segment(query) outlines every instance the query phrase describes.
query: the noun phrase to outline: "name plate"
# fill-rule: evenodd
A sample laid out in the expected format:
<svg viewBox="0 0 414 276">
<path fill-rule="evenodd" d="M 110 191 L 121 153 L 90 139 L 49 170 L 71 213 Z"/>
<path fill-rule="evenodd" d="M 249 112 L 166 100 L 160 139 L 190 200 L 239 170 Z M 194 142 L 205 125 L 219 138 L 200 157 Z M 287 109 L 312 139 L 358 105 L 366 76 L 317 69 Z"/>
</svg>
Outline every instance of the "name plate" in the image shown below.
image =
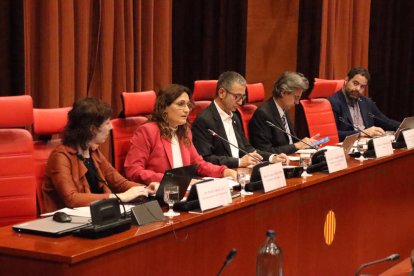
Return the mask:
<svg viewBox="0 0 414 276">
<path fill-rule="evenodd" d="M 331 173 L 339 171 L 347 168 L 347 164 L 345 154 L 343 149 L 341 148 L 337 148 L 335 149 L 329 150 L 325 152 L 325 156 L 328 168 L 329 173 Z"/>
<path fill-rule="evenodd" d="M 382 137 L 381 137 L 373 139 L 373 143 L 376 157 L 378 158 L 386 156 L 391 155 L 393 154 L 393 150 L 391 140 L 392 139 L 388 136 L 384 136 Z"/>
<path fill-rule="evenodd" d="M 286 186 L 286 180 L 284 174 L 284 173 L 281 161 L 277 163 L 266 166 L 259 168 L 265 193 L 282 187 Z"/>
<path fill-rule="evenodd" d="M 196 184 L 196 187 L 199 200 L 200 206 L 201 211 L 203 211 L 218 207 L 232 203 L 232 198 L 228 184 L 228 180 L 225 178 L 215 180 L 198 184 Z"/>
<path fill-rule="evenodd" d="M 408 129 L 410 130 L 406 130 L 402 133 L 406 144 L 408 149 L 414 148 L 414 129 Z"/>
</svg>

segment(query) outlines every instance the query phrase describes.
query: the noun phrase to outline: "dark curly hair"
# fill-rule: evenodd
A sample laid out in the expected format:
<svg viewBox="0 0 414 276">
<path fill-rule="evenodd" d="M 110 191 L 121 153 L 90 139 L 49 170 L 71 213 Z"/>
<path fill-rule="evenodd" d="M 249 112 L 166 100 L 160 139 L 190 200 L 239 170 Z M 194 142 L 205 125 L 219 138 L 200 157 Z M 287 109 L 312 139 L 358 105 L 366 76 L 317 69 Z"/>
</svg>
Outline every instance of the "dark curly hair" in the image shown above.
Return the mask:
<svg viewBox="0 0 414 276">
<path fill-rule="evenodd" d="M 171 105 L 174 101 L 184 93 L 187 93 L 191 100 L 191 90 L 183 85 L 175 84 L 171 84 L 158 91 L 153 113 L 152 114 L 151 121 L 157 122 L 160 129 L 161 135 L 162 137 L 170 139 L 172 138 L 173 130 L 170 128 L 167 117 L 166 108 Z M 189 145 L 191 142 L 188 136 L 188 123 L 183 125 L 178 126 L 176 133 L 179 140 L 183 140 L 185 144 Z"/>
<path fill-rule="evenodd" d="M 91 129 L 91 126 L 98 128 L 102 125 L 102 123 L 111 117 L 112 113 L 111 107 L 107 104 L 96 98 L 82 98 L 75 102 L 72 109 L 68 114 L 68 122 L 65 127 L 62 139 L 63 144 L 71 147 L 75 149 L 79 147 L 85 151 L 87 148 L 87 143 L 93 139 L 95 135 Z"/>
</svg>

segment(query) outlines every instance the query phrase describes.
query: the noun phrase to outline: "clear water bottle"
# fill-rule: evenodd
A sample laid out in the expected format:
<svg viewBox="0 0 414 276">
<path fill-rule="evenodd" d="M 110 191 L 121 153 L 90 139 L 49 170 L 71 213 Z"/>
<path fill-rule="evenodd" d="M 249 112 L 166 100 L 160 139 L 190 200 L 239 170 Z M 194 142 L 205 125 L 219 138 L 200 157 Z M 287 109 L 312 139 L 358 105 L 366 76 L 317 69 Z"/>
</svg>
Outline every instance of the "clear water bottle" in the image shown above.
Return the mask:
<svg viewBox="0 0 414 276">
<path fill-rule="evenodd" d="M 267 276 L 271 275 L 277 276 L 275 275 L 282 276 L 283 274 L 283 254 L 281 249 L 275 242 L 275 230 L 268 230 L 266 234 L 267 238 L 265 244 L 259 249 L 257 257 L 256 270 L 256 276 Z"/>
</svg>

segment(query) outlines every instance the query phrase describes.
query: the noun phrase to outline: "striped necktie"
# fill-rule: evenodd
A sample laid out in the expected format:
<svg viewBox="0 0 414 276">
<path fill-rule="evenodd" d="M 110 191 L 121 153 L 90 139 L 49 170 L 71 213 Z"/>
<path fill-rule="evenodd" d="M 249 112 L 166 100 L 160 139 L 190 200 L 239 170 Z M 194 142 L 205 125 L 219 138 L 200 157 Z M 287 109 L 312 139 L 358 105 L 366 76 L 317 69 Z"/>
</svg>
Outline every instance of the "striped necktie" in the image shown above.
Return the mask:
<svg viewBox="0 0 414 276">
<path fill-rule="evenodd" d="M 286 116 L 284 113 L 281 118 L 286 132 L 290 134 L 290 132 L 291 134 L 290 129 L 287 122 Z M 292 144 L 293 142 L 291 136 L 288 135 L 289 140 L 289 144 Z"/>
</svg>

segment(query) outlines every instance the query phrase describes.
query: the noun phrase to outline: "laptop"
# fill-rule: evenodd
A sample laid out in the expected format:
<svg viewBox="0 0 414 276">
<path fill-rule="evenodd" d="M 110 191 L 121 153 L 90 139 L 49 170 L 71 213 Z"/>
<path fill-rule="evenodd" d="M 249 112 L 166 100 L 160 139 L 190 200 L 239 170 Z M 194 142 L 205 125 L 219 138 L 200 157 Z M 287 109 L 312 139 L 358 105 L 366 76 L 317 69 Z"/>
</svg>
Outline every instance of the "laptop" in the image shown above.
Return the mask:
<svg viewBox="0 0 414 276">
<path fill-rule="evenodd" d="M 359 133 L 355 133 L 357 134 L 350 135 L 345 138 L 342 144 L 342 148 L 344 149 L 345 154 L 349 154 L 352 152 L 350 152 L 354 144 L 357 140 L 359 136 Z"/>
<path fill-rule="evenodd" d="M 165 171 L 164 175 L 160 183 L 159 187 L 155 196 L 159 203 L 164 204 L 164 187 L 167 185 L 175 185 L 179 186 L 179 201 L 183 198 L 192 179 L 197 176 L 196 171 L 198 165 L 194 164 L 193 165 L 185 166 L 172 169 Z"/>
<path fill-rule="evenodd" d="M 397 141 L 400 139 L 400 135 L 402 138 L 402 132 L 405 130 L 409 129 L 413 129 L 414 127 L 414 116 L 412 117 L 408 117 L 404 118 L 404 119 L 398 128 L 395 134 L 395 141 Z"/>
<path fill-rule="evenodd" d="M 72 221 L 68 223 L 55 222 L 51 215 L 50 217 L 42 218 L 22 223 L 14 225 L 12 228 L 14 231 L 24 233 L 38 234 L 46 236 L 56 237 L 60 237 L 69 234 L 78 229 L 82 228 L 87 225 L 91 223 L 90 218 L 86 217 L 82 217 L 72 216 Z"/>
</svg>

